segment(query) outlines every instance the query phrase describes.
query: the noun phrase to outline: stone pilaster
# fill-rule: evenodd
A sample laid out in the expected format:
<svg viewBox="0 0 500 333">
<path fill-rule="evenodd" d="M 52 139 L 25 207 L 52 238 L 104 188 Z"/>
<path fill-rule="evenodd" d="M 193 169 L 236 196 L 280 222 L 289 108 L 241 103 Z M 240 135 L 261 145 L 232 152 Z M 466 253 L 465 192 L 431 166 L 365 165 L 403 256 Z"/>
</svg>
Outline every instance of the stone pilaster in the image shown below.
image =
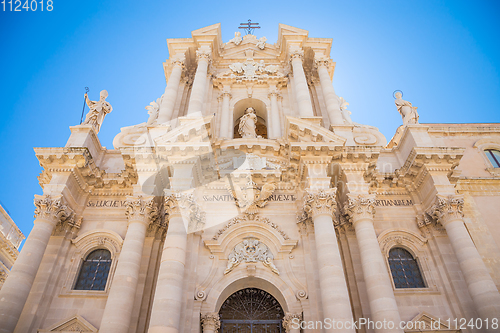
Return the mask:
<svg viewBox="0 0 500 333">
<path fill-rule="evenodd" d="M 222 100 L 220 131 L 220 137 L 225 138 L 232 138 L 233 128 L 231 119 L 232 119 L 230 111 L 230 103 L 231 95 L 228 91 L 224 91 L 220 96 Z"/>
<path fill-rule="evenodd" d="M 296 313 L 291 313 L 287 312 L 284 317 L 282 324 L 284 329 L 286 333 L 300 333 L 300 326 L 302 319 L 302 314 Z"/>
<path fill-rule="evenodd" d="M 201 112 L 203 107 L 206 88 L 207 84 L 207 80 L 208 68 L 211 58 L 211 51 L 209 47 L 204 49 L 200 49 L 196 51 L 196 55 L 198 63 L 197 68 L 195 75 L 188 107 L 187 116 L 191 115 L 197 112 Z"/>
<path fill-rule="evenodd" d="M 281 127 L 279 110 L 278 103 L 278 99 L 280 96 L 278 92 L 276 87 L 273 87 L 268 95 L 271 102 L 270 114 L 269 116 L 270 122 L 270 126 L 268 126 L 268 131 L 271 130 L 268 135 L 269 138 L 273 139 L 277 138 L 281 136 Z"/>
<path fill-rule="evenodd" d="M 311 100 L 308 86 L 302 62 L 304 54 L 304 51 L 300 49 L 297 49 L 290 52 L 290 60 L 293 70 L 295 89 L 296 100 L 298 105 L 300 117 L 314 117 L 314 114 Z"/>
<path fill-rule="evenodd" d="M 100 327 L 100 332 L 107 333 L 124 333 L 128 332 L 132 315 L 135 294 L 139 277 L 142 255 L 146 233 L 149 224 L 158 218 L 158 210 L 153 197 L 140 197 L 127 197 L 126 208 L 126 213 L 128 220 L 128 227 L 110 290 Z"/>
<path fill-rule="evenodd" d="M 373 224 L 373 219 L 375 212 L 375 200 L 373 196 L 367 195 L 357 195 L 349 194 L 347 202 L 344 207 L 345 212 L 353 223 L 360 252 L 363 273 L 371 312 L 372 320 L 376 322 L 390 321 L 396 323 L 394 329 L 385 328 L 383 327 L 379 329 L 375 328 L 375 332 L 397 332 L 402 333 L 403 331 L 397 324 L 401 321 L 390 278 L 385 259 L 382 255 Z"/>
<path fill-rule="evenodd" d="M 2 333 L 10 333 L 14 331 L 27 299 L 51 235 L 55 227 L 58 223 L 62 223 L 74 216 L 74 212 L 65 202 L 61 195 L 54 196 L 44 195 L 35 195 L 34 205 L 36 205 L 34 226 L 24 245 L 24 246 L 0 292 L 0 331 Z"/>
<path fill-rule="evenodd" d="M 220 327 L 220 319 L 218 314 L 216 313 L 207 313 L 201 315 L 201 321 L 203 329 L 203 333 L 217 333 Z"/>
<path fill-rule="evenodd" d="M 463 197 L 456 195 L 443 196 L 437 194 L 434 205 L 426 213 L 437 219 L 445 228 L 458 261 L 468 287 L 469 292 L 479 315 L 483 320 L 497 318 L 500 311 L 500 295 L 498 290 L 472 240 L 464 224 L 463 217 L 463 209 L 464 201 Z M 497 331 L 490 328 L 489 332 Z"/>
<path fill-rule="evenodd" d="M 157 121 L 158 125 L 171 120 L 174 111 L 175 103 L 177 98 L 179 86 L 183 69 L 184 69 L 184 58 L 179 58 L 172 60 L 173 69 L 163 96 L 160 107 Z"/>
<path fill-rule="evenodd" d="M 346 282 L 336 234 L 333 221 L 337 205 L 335 197 L 336 188 L 331 188 L 325 190 L 311 191 L 307 193 L 304 202 L 304 211 L 313 219 L 315 237 L 321 294 L 324 318 L 329 318 L 344 322 L 351 322 L 353 319 L 351 308 L 351 304 Z M 355 332 L 354 328 L 348 329 L 337 330 L 333 329 L 324 331 L 333 332 Z"/>
</svg>

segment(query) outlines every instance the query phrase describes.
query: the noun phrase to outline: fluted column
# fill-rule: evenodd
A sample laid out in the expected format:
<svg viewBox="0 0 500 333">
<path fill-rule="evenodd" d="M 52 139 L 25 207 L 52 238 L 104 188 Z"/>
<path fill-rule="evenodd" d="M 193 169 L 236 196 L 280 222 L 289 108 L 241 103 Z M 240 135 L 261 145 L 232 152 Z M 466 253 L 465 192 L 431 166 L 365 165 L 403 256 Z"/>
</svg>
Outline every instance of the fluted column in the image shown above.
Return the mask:
<svg viewBox="0 0 500 333">
<path fill-rule="evenodd" d="M 165 218 L 169 220 L 166 238 L 164 244 L 154 298 L 149 326 L 149 333 L 179 333 L 181 309 L 183 296 L 182 290 L 186 260 L 187 234 L 186 228 L 181 213 L 178 200 L 182 200 L 180 194 L 173 194 L 165 197 Z"/>
<path fill-rule="evenodd" d="M 270 135 L 268 135 L 268 137 L 273 139 L 277 138 L 281 136 L 281 127 L 279 111 L 278 104 L 278 100 L 279 94 L 276 90 L 272 90 L 269 94 L 269 98 L 271 102 L 270 115 L 270 126 L 268 126 L 268 130 L 271 129 Z"/>
<path fill-rule="evenodd" d="M 231 95 L 229 92 L 226 91 L 221 94 L 222 101 L 221 116 L 220 134 L 221 138 L 232 138 L 232 129 L 233 127 L 231 123 L 230 105 L 230 101 Z"/>
<path fill-rule="evenodd" d="M 463 207 L 464 201 L 461 196 L 446 196 L 438 195 L 435 203 L 428 212 L 432 216 L 438 219 L 445 228 L 465 279 L 470 294 L 479 316 L 484 320 L 488 318 L 490 323 L 493 318 L 498 318 L 500 313 L 500 294 L 472 240 L 464 224 L 463 217 Z M 490 328 L 489 332 L 499 331 Z"/>
<path fill-rule="evenodd" d="M 128 219 L 128 227 L 115 272 L 101 322 L 100 332 L 105 333 L 124 333 L 128 332 L 134 304 L 134 299 L 138 282 L 141 262 L 145 238 L 148 225 L 159 216 L 153 197 L 141 198 L 143 197 L 132 197 L 127 199 L 126 206 L 126 212 Z"/>
<path fill-rule="evenodd" d="M 303 67 L 302 61 L 304 53 L 303 50 L 296 50 L 290 53 L 290 59 L 293 70 L 294 79 L 295 87 L 296 100 L 298 105 L 300 117 L 314 117 L 313 109 L 307 82 Z"/>
<path fill-rule="evenodd" d="M 316 61 L 316 63 L 321 86 L 330 121 L 331 124 L 336 125 L 340 125 L 344 124 L 341 109 L 340 99 L 336 94 L 329 75 L 328 70 L 328 59 L 321 59 Z"/>
<path fill-rule="evenodd" d="M 370 196 L 356 195 L 349 194 L 347 203 L 344 209 L 349 216 L 353 224 L 355 231 L 361 258 L 362 269 L 371 311 L 371 319 L 376 322 L 378 321 L 382 322 L 386 321 L 394 323 L 394 328 L 383 327 L 379 329 L 375 328 L 375 332 L 379 333 L 384 332 L 404 332 L 399 328 L 400 316 L 388 270 L 378 242 L 373 223 L 373 218 L 375 211 L 375 202 L 374 198 Z"/>
<path fill-rule="evenodd" d="M 211 53 L 209 49 L 201 49 L 196 51 L 197 61 L 198 62 L 193 84 L 190 97 L 187 114 L 189 115 L 197 112 L 201 112 L 203 107 L 204 100 L 207 83 L 208 66 L 210 61 Z"/>
<path fill-rule="evenodd" d="M 335 211 L 337 206 L 335 198 L 336 188 L 332 188 L 326 190 L 312 191 L 307 194 L 304 205 L 304 210 L 312 217 L 314 228 L 319 276 L 324 318 L 334 319 L 343 323 L 352 322 L 353 318 L 350 300 L 346 282 L 333 221 Z M 344 328 L 338 329 L 325 330 L 325 332 L 356 332 L 351 328 Z"/>
<path fill-rule="evenodd" d="M 184 68 L 184 59 L 176 59 L 172 60 L 173 68 L 164 94 L 161 103 L 158 116 L 157 123 L 160 124 L 171 120 L 173 114 L 176 101 L 183 68 Z"/>
<path fill-rule="evenodd" d="M 0 333 L 13 333 L 27 299 L 44 254 L 51 235 L 58 222 L 63 222 L 70 218 L 74 217 L 74 212 L 65 204 L 62 196 L 35 195 L 34 205 L 36 205 L 34 226 L 27 239 L 20 254 L 12 268 L 0 292 Z"/>
<path fill-rule="evenodd" d="M 283 326 L 285 330 L 286 333 L 299 333 L 301 332 L 300 327 L 300 325 L 302 321 L 302 314 L 294 313 L 286 313 L 283 320 Z"/>
<path fill-rule="evenodd" d="M 216 313 L 208 313 L 206 314 L 202 314 L 201 317 L 201 321 L 203 329 L 203 333 L 217 333 L 220 327 L 220 319 L 218 314 Z"/>
</svg>

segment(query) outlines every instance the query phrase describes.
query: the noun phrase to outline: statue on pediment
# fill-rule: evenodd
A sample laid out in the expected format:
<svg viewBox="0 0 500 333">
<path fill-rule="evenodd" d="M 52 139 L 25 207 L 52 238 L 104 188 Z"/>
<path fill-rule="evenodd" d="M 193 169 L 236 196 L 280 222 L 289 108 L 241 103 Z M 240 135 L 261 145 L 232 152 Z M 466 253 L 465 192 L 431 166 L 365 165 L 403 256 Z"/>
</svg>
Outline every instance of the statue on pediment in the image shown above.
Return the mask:
<svg viewBox="0 0 500 333">
<path fill-rule="evenodd" d="M 250 107 L 245 110 L 245 114 L 240 118 L 240 121 L 238 131 L 242 138 L 257 138 L 256 130 L 257 116 L 256 116 L 254 108 Z"/>
<path fill-rule="evenodd" d="M 259 49 L 264 50 L 265 48 L 266 43 L 267 39 L 266 37 L 262 37 L 258 40 L 257 44 L 256 44 Z"/>
<path fill-rule="evenodd" d="M 85 120 L 82 124 L 85 125 L 92 125 L 96 133 L 98 133 L 100 129 L 101 125 L 106 114 L 110 113 L 112 110 L 110 103 L 105 100 L 109 93 L 105 90 L 100 91 L 100 99 L 97 101 L 93 101 L 89 100 L 87 92 L 85 95 L 85 100 L 87 105 L 89 106 L 90 110 L 87 114 Z"/>
<path fill-rule="evenodd" d="M 417 107 L 413 107 L 411 103 L 402 99 L 402 93 L 398 91 L 398 92 L 395 93 L 396 100 L 395 101 L 397 108 L 403 119 L 403 125 L 405 126 L 409 124 L 418 124 L 419 115 L 418 115 L 417 111 Z"/>
<path fill-rule="evenodd" d="M 238 46 L 239 45 L 240 45 L 242 41 L 241 32 L 237 31 L 236 33 L 235 31 L 235 37 L 228 41 L 230 42 L 227 43 L 231 43 L 231 42 Z"/>
</svg>

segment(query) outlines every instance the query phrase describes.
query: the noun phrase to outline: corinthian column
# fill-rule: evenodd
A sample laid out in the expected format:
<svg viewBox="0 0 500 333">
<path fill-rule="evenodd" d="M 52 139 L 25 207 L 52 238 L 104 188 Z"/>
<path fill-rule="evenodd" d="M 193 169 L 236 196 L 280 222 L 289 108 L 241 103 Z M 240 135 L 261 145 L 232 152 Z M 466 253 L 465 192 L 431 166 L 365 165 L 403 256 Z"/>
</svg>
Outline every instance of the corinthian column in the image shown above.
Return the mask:
<svg viewBox="0 0 500 333">
<path fill-rule="evenodd" d="M 201 317 L 201 321 L 203 328 L 203 333 L 217 333 L 220 327 L 220 319 L 218 314 L 216 313 L 208 313 L 206 314 L 202 314 Z"/>
<path fill-rule="evenodd" d="M 283 327 L 285 328 L 285 332 L 288 333 L 300 333 L 300 325 L 302 321 L 302 314 L 292 313 L 286 313 L 283 320 Z"/>
<path fill-rule="evenodd" d="M 305 200 L 304 209 L 312 218 L 314 226 L 315 239 L 319 274 L 319 278 L 324 318 L 334 319 L 343 323 L 352 322 L 353 319 L 350 300 L 346 282 L 333 221 L 334 213 L 337 207 L 335 197 L 336 188 L 327 189 L 308 193 Z M 325 330 L 325 332 L 356 332 L 351 328 L 345 328 L 337 329 Z"/>
<path fill-rule="evenodd" d="M 479 315 L 484 320 L 488 318 L 490 322 L 494 318 L 498 318 L 500 311 L 500 294 L 472 240 L 464 224 L 463 217 L 463 207 L 464 201 L 462 197 L 458 196 L 444 196 L 438 195 L 435 204 L 429 209 L 428 213 L 438 219 L 445 228 L 458 261 L 468 287 L 469 292 Z M 498 332 L 490 327 L 489 332 Z"/>
<path fill-rule="evenodd" d="M 198 112 L 202 111 L 207 83 L 208 66 L 210 61 L 211 54 L 210 49 L 196 50 L 197 62 L 198 62 L 193 84 L 191 92 L 187 114 L 189 115 Z"/>
<path fill-rule="evenodd" d="M 303 50 L 296 50 L 291 52 L 290 56 L 291 66 L 292 64 L 294 78 L 296 99 L 298 105 L 300 117 L 314 117 L 313 109 L 307 82 L 302 63 L 303 56 L 304 54 Z"/>
<path fill-rule="evenodd" d="M 183 68 L 184 68 L 184 58 L 172 60 L 173 68 L 166 87 L 161 103 L 158 116 L 157 123 L 160 124 L 165 122 L 171 120 L 173 114 L 179 86 Z"/>
<path fill-rule="evenodd" d="M 394 323 L 394 329 L 384 328 L 379 329 L 375 328 L 375 332 L 404 332 L 399 328 L 400 316 L 395 298 L 389 273 L 377 239 L 373 223 L 375 201 L 372 197 L 360 195 L 356 196 L 349 194 L 345 210 L 349 216 L 354 226 L 360 254 L 364 279 L 366 285 L 372 320 L 376 322 L 390 321 Z"/>
<path fill-rule="evenodd" d="M 320 60 L 316 60 L 316 63 L 321 86 L 325 101 L 326 106 L 331 124 L 336 125 L 340 125 L 344 124 L 342 113 L 340 107 L 340 99 L 336 94 L 329 75 L 328 70 L 328 59 L 322 59 Z"/>
<path fill-rule="evenodd" d="M 187 233 L 179 205 L 179 201 L 182 200 L 181 194 L 173 194 L 165 197 L 165 218 L 168 219 L 168 227 L 159 270 L 149 326 L 149 333 L 175 333 L 179 332 L 180 319 L 182 302 L 183 297 L 182 290 L 186 260 Z"/>
<path fill-rule="evenodd" d="M 268 131 L 270 128 L 270 134 L 268 137 L 273 139 L 277 138 L 281 136 L 281 128 L 279 111 L 278 106 L 278 100 L 279 94 L 276 88 L 274 87 L 269 94 L 269 98 L 271 102 L 270 115 L 270 126 L 268 126 Z"/>
<path fill-rule="evenodd" d="M 27 299 L 51 235 L 58 222 L 63 222 L 74 216 L 74 212 L 69 207 L 65 205 L 62 196 L 35 195 L 34 205 L 36 205 L 34 226 L 24 245 L 22 250 L 6 280 L 0 292 L 0 332 L 5 333 L 13 333 Z"/>
<path fill-rule="evenodd" d="M 132 197 L 127 199 L 126 206 L 126 212 L 128 219 L 128 227 L 116 268 L 100 327 L 100 332 L 105 333 L 126 333 L 129 329 L 140 270 L 141 261 L 146 233 L 149 223 L 158 217 L 158 212 L 153 197 L 144 198 L 140 197 Z"/>
<path fill-rule="evenodd" d="M 231 95 L 229 92 L 226 91 L 221 94 L 222 102 L 221 115 L 221 119 L 220 136 L 223 138 L 232 138 L 232 129 L 233 127 L 231 123 L 230 105 L 230 101 Z"/>
</svg>

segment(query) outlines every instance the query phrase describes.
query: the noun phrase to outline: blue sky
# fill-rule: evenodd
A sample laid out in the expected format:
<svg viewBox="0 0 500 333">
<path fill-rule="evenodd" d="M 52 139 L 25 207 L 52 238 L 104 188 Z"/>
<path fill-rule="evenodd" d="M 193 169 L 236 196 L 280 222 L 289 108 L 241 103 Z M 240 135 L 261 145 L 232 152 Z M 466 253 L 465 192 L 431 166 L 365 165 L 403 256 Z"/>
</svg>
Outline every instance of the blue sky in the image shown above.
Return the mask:
<svg viewBox="0 0 500 333">
<path fill-rule="evenodd" d="M 332 58 L 337 64 L 333 83 L 337 93 L 349 102 L 353 121 L 376 126 L 389 140 L 402 121 L 394 105 L 392 92 L 397 89 L 404 91 L 404 98 L 418 107 L 421 122 L 452 123 L 500 122 L 500 2 L 496 1 L 293 1 L 114 1 L 104 0 L 70 1 L 54 0 L 52 12 L 13 12 L 0 10 L 0 146 L 2 159 L 0 165 L 0 201 L 27 237 L 33 225 L 33 195 L 43 193 L 36 178 L 41 170 L 32 147 L 60 147 L 65 145 L 70 133 L 68 126 L 79 124 L 83 103 L 84 87 L 89 86 L 91 99 L 97 100 L 100 90 L 107 89 L 113 112 L 107 116 L 99 134 L 101 143 L 111 149 L 113 138 L 121 128 L 148 120 L 144 107 L 163 93 L 166 84 L 161 64 L 168 56 L 166 38 L 189 38 L 191 30 L 221 22 L 223 41 L 233 37 L 239 23 L 252 19 L 263 27 L 255 33 L 257 37 L 266 36 L 269 44 L 277 40 L 278 22 L 308 30 L 310 37 L 333 38 Z"/>
</svg>

